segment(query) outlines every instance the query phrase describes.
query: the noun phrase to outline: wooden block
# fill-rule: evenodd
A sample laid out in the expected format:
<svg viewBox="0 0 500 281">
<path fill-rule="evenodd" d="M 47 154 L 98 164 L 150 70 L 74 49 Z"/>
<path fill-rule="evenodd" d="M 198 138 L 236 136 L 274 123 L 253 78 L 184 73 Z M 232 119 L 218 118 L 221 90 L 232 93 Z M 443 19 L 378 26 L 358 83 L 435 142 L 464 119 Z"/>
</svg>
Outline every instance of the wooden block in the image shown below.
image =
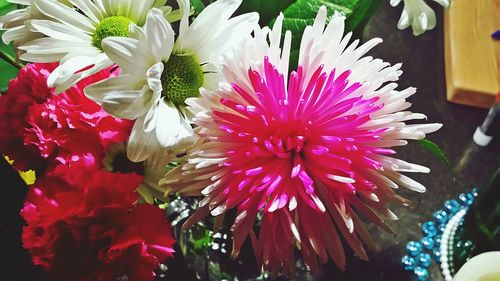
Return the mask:
<svg viewBox="0 0 500 281">
<path fill-rule="evenodd" d="M 445 47 L 445 58 L 447 99 L 452 102 L 480 107 L 489 108 L 494 102 L 496 94 L 500 92 L 500 41 L 496 41 L 491 38 L 491 34 L 496 30 L 500 29 L 500 0 L 453 0 L 449 9 L 445 13 L 444 37 Z"/>
</svg>

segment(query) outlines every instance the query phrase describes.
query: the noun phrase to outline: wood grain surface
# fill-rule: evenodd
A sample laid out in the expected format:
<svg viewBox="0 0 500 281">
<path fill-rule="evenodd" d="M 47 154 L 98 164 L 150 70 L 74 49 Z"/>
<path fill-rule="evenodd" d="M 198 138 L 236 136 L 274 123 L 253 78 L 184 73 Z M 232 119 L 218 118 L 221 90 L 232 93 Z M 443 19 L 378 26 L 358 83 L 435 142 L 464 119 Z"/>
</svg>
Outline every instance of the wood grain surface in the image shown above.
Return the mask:
<svg viewBox="0 0 500 281">
<path fill-rule="evenodd" d="M 496 94 L 500 92 L 500 41 L 496 41 L 491 38 L 491 34 L 496 30 L 500 29 L 500 0 L 454 0 L 445 15 L 445 26 L 444 31 L 447 97 L 449 101 L 462 104 L 488 108 L 494 101 Z"/>
</svg>

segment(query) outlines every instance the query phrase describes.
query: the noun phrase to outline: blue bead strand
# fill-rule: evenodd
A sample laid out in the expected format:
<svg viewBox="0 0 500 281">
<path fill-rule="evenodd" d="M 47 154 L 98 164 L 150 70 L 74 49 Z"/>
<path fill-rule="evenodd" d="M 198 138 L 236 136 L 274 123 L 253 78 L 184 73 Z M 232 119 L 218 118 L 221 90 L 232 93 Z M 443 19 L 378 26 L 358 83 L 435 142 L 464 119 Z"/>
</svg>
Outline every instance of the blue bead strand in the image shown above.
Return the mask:
<svg viewBox="0 0 500 281">
<path fill-rule="evenodd" d="M 418 241 L 409 241 L 406 245 L 405 255 L 400 259 L 404 269 L 412 272 L 412 280 L 417 281 L 425 281 L 429 279 L 429 273 L 428 269 L 431 265 L 433 260 L 439 264 L 441 261 L 441 235 L 451 218 L 460 211 L 468 208 L 473 204 L 474 200 L 478 195 L 478 191 L 475 187 L 470 193 L 460 193 L 457 199 L 448 200 L 444 202 L 444 208 L 436 211 L 432 215 L 432 220 L 424 222 L 421 227 L 422 232 L 425 236 Z M 451 257 L 448 257 L 449 262 L 452 262 Z"/>
</svg>

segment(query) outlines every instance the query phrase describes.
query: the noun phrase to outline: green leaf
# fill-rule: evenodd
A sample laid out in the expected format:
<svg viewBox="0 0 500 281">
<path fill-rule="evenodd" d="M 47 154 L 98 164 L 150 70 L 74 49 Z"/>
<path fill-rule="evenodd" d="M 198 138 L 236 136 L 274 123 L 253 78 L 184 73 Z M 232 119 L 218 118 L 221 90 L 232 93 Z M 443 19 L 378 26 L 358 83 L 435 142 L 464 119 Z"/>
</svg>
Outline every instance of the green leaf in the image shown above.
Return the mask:
<svg viewBox="0 0 500 281">
<path fill-rule="evenodd" d="M 362 32 L 364 28 L 379 6 L 382 0 L 358 0 L 355 5 L 351 7 L 353 13 L 347 18 L 346 23 L 346 30 L 353 31 L 355 38 L 361 38 Z"/>
<path fill-rule="evenodd" d="M 190 2 L 193 9 L 194 9 L 194 13 L 193 16 L 197 16 L 198 15 L 202 12 L 205 7 L 204 2 L 203 4 L 202 0 L 191 0 Z"/>
<path fill-rule="evenodd" d="M 201 230 L 197 232 L 193 230 L 191 237 L 192 242 L 194 245 L 194 249 L 195 251 L 199 251 L 204 249 L 210 246 L 212 242 L 212 234 L 210 230 L 205 230 L 201 231 Z"/>
<path fill-rule="evenodd" d="M 4 10 L 9 10 L 9 7 L 13 6 L 14 8 L 15 6 L 15 4 L 10 3 L 6 0 L 0 0 L 0 12 L 2 12 L 1 15 L 3 15 Z"/>
<path fill-rule="evenodd" d="M 236 13 L 241 14 L 251 12 L 258 12 L 260 17 L 260 22 L 261 26 L 265 26 L 270 24 L 280 13 L 295 2 L 297 0 L 244 0 Z"/>
<path fill-rule="evenodd" d="M 351 15 L 353 11 L 347 7 L 329 2 L 324 0 L 309 1 L 305 0 L 298 0 L 293 4 L 291 5 L 283 11 L 284 17 L 284 29 L 292 31 L 292 49 L 297 50 L 300 46 L 300 40 L 303 32 L 308 25 L 312 25 L 317 14 L 321 6 L 325 6 L 328 11 L 328 15 L 331 17 L 335 11 L 347 16 Z"/>
<path fill-rule="evenodd" d="M 3 60 L 0 60 L 0 92 L 6 91 L 9 81 L 13 78 L 17 76 L 18 70 L 10 64 Z M 16 9 L 16 5 L 10 3 L 5 0 L 0 0 L 0 15 L 4 15 L 12 10 Z M 11 56 L 15 56 L 15 52 L 12 45 L 5 45 L 0 39 L 0 51 L 8 54 Z M 0 36 L 4 33 L 0 32 Z"/>
<path fill-rule="evenodd" d="M 422 139 L 424 140 L 419 140 L 418 142 L 422 147 L 430 152 L 434 155 L 439 159 L 444 162 L 447 166 L 451 168 L 453 166 L 444 152 L 438 145 L 433 142 L 426 139 Z"/>
</svg>

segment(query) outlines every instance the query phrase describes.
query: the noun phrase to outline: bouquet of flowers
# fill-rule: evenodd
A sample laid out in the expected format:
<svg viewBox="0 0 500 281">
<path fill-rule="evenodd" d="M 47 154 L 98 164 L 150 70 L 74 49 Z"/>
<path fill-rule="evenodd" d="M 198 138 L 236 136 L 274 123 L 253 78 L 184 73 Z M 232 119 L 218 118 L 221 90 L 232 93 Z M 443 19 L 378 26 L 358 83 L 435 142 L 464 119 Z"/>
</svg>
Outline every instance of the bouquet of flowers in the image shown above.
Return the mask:
<svg viewBox="0 0 500 281">
<path fill-rule="evenodd" d="M 428 168 L 395 158 L 395 148 L 420 139 L 440 128 L 442 124 L 414 123 L 427 117 L 407 110 L 411 105 L 406 99 L 417 92 L 415 88 L 399 89 L 397 82 L 402 73 L 400 64 L 391 64 L 365 54 L 383 40 L 376 38 L 362 44 L 344 31 L 353 29 L 351 18 L 327 5 L 316 4 L 308 6 L 315 19 L 302 21 L 303 26 L 298 37 L 288 29 L 287 13 L 282 13 L 271 21 L 270 27 L 259 25 L 259 13 L 236 13 L 242 0 L 218 0 L 205 7 L 198 1 L 178 0 L 174 8 L 165 0 L 22 0 L 23 7 L 0 18 L 4 42 L 14 42 L 21 60 L 29 62 L 10 83 L 6 94 L 0 97 L 0 152 L 11 159 L 18 171 L 33 170 L 37 178 L 30 187 L 21 215 L 26 221 L 22 239 L 35 264 L 47 270 L 55 280 L 152 280 L 158 267 L 173 254 L 174 237 L 162 208 L 172 196 L 199 198 L 197 209 L 183 225 L 184 230 L 206 217 L 214 217 L 214 231 L 220 228 L 229 212 L 236 213 L 230 225 L 232 236 L 232 257 L 237 258 L 244 242 L 250 240 L 259 268 L 274 275 L 293 275 L 298 251 L 308 269 L 315 271 L 331 258 L 339 268 L 345 268 L 344 246 L 350 247 L 359 258 L 368 259 L 364 247 L 375 244 L 362 219 L 374 222 L 386 231 L 393 232 L 387 222 L 398 218 L 388 207 L 389 203 L 412 205 L 394 191 L 400 187 L 424 193 L 425 187 L 402 173 L 429 173 Z"/>
</svg>

